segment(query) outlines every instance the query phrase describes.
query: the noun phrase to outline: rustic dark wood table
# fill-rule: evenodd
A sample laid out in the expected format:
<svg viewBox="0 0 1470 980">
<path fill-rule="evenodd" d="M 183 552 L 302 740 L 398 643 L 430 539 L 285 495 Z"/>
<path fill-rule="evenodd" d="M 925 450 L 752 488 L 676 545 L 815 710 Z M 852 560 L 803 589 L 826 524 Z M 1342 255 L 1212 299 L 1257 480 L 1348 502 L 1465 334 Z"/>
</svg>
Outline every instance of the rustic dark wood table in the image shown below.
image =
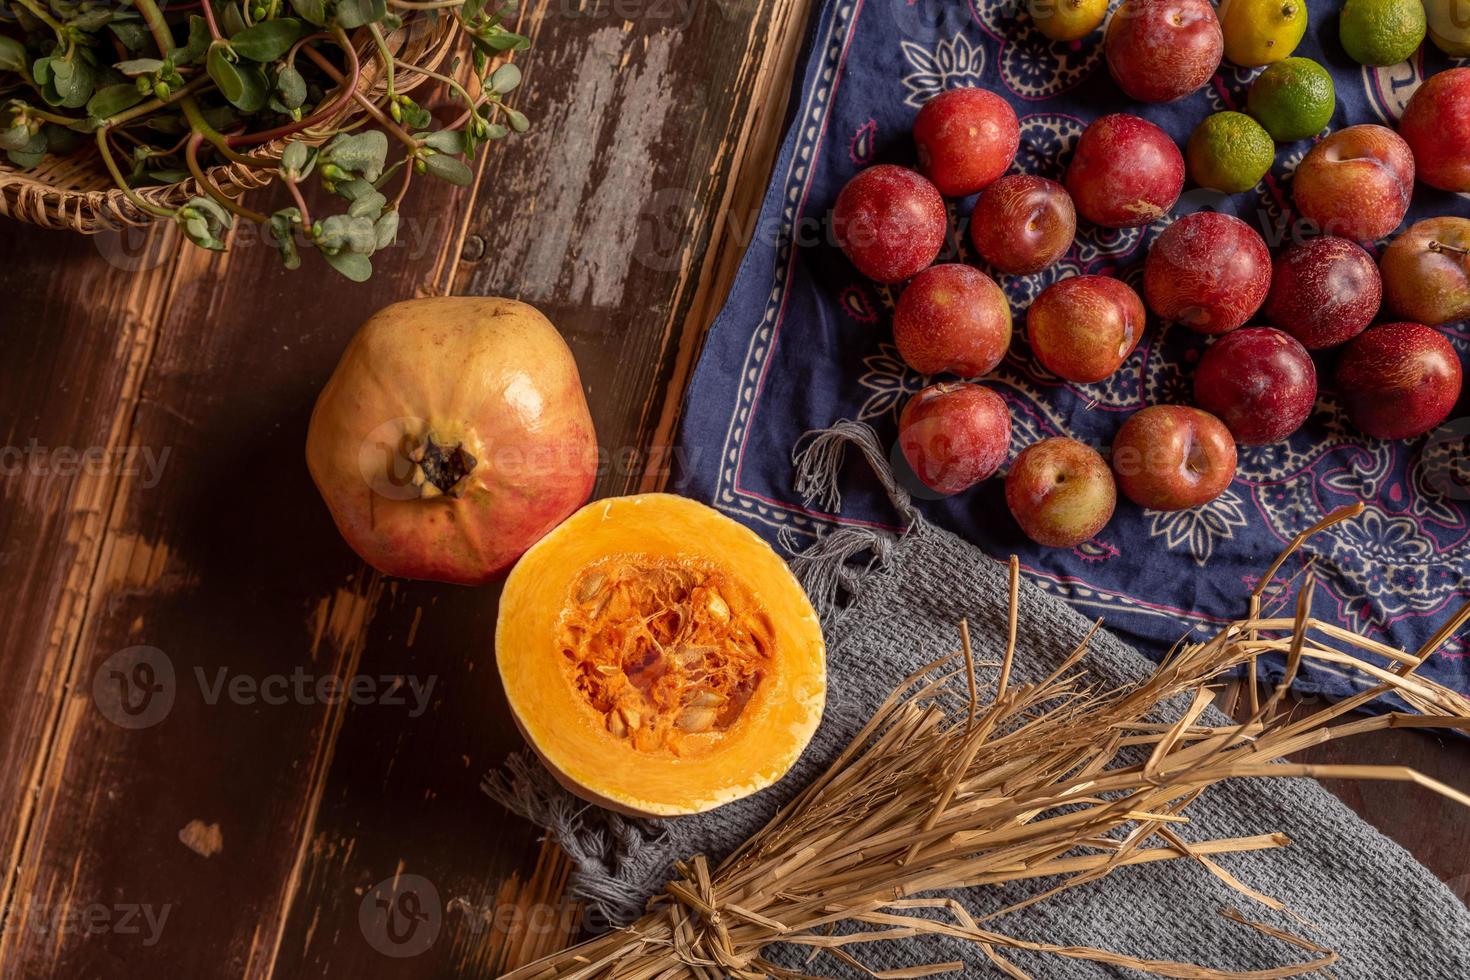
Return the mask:
<svg viewBox="0 0 1470 980">
<path fill-rule="evenodd" d="M 386 579 L 362 565 L 338 537 L 302 463 L 306 423 L 314 398 L 354 328 L 376 307 L 411 295 L 448 292 L 513 296 L 538 305 L 564 332 L 580 363 L 608 464 L 598 495 L 657 487 L 665 477 L 679 402 L 702 337 L 728 286 L 767 178 L 810 0 L 544 0 L 526 6 L 523 106 L 535 128 L 487 155 L 472 190 L 418 185 L 397 245 L 368 284 L 355 287 L 320 267 L 289 274 L 263 239 L 240 233 L 225 256 L 207 254 L 163 233 L 90 239 L 0 222 L 0 583 L 0 842 L 5 862 L 0 977 L 488 977 L 566 943 L 580 919 L 561 905 L 566 863 L 538 834 L 481 795 L 479 780 L 520 743 L 495 678 L 492 643 L 497 592 Z M 1359 812 L 1408 847 L 1463 896 L 1470 892 L 1470 815 L 1412 786 L 1369 784 L 1332 787 Z M 119 725 L 93 696 L 111 657 L 138 645 L 160 650 L 175 673 L 169 710 L 144 728 Z M 1313 758 L 1401 763 L 1470 790 L 1467 743 L 1389 731 L 1320 752 Z M 267 679 L 330 676 L 435 679 L 427 709 L 301 694 L 268 699 Z M 394 875 L 420 875 L 439 914 L 406 915 L 393 938 L 364 929 L 360 914 Z M 222 677 L 260 685 L 255 696 L 208 695 Z"/>
</svg>

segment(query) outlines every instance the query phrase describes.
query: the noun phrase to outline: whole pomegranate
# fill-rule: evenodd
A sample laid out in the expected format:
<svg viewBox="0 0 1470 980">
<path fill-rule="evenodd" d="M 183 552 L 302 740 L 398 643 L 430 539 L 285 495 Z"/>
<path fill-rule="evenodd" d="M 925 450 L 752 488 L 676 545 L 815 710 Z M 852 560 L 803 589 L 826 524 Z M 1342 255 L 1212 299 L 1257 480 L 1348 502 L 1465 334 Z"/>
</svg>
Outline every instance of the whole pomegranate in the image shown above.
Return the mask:
<svg viewBox="0 0 1470 980">
<path fill-rule="evenodd" d="M 365 561 L 386 574 L 472 585 L 490 580 L 589 498 L 598 462 L 595 434 L 573 355 L 550 322 L 536 308 L 505 298 L 445 297 L 401 302 L 379 311 L 358 330 L 317 400 L 308 431 L 306 454 L 310 472 L 344 538 Z"/>
</svg>

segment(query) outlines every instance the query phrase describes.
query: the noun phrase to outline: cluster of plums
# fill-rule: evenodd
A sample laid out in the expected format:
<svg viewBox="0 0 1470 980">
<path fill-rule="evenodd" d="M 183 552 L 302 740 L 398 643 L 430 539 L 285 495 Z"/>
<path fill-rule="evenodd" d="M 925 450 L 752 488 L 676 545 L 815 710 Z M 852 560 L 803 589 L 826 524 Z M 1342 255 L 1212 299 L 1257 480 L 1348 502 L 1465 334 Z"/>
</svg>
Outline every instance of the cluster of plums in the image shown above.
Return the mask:
<svg viewBox="0 0 1470 980">
<path fill-rule="evenodd" d="M 1391 243 L 1378 263 L 1358 244 L 1393 232 L 1405 218 L 1415 178 L 1415 150 L 1390 128 L 1364 124 L 1332 133 L 1311 149 L 1294 178 L 1297 210 L 1316 235 L 1291 243 L 1274 260 L 1260 234 L 1234 216 L 1201 211 L 1178 218 L 1155 239 L 1143 267 L 1143 298 L 1119 279 L 1091 274 L 1063 279 L 1039 294 L 1026 315 L 1027 336 L 1038 361 L 1067 382 L 1099 382 L 1115 372 L 1140 342 L 1148 309 L 1166 321 L 1219 337 L 1200 358 L 1194 379 L 1196 406 L 1153 405 L 1132 415 L 1117 432 L 1110 465 L 1092 448 L 1069 438 L 1045 439 L 1018 454 L 1006 478 L 1007 502 L 1025 534 L 1044 546 L 1072 547 L 1095 535 L 1113 515 L 1117 488 L 1140 506 L 1166 511 L 1198 506 L 1223 493 L 1236 471 L 1236 446 L 1285 440 L 1304 423 L 1316 403 L 1317 377 L 1310 351 L 1343 345 L 1334 373 L 1337 392 L 1355 426 L 1370 436 L 1397 440 L 1423 434 L 1443 422 L 1459 398 L 1462 370 L 1453 348 L 1435 326 L 1470 316 L 1470 219 L 1447 217 L 1418 222 Z M 831 215 L 835 240 L 862 274 L 884 284 L 908 282 L 896 305 L 892 326 L 899 352 L 914 371 L 976 379 L 994 370 L 1010 347 L 1013 322 L 1005 294 L 992 278 L 969 264 L 934 264 L 949 230 L 944 198 L 978 194 L 968 233 L 979 257 L 1002 274 L 1035 274 L 1059 260 L 1073 244 L 1078 217 L 1106 228 L 1142 227 L 1170 213 L 1184 186 L 1184 165 L 1178 146 L 1158 126 L 1128 114 L 1105 115 L 1085 129 L 1062 184 L 1029 174 L 1006 175 L 1019 147 L 1019 121 L 1004 99 L 981 89 L 956 89 L 937 96 L 921 108 L 913 128 L 920 172 L 892 165 L 867 167 L 842 188 Z M 918 479 L 938 493 L 955 494 L 993 475 L 1007 460 L 1011 425 L 1006 403 L 992 389 L 968 381 L 935 383 L 912 397 L 900 417 L 900 447 Z M 1406 115 L 1406 133 L 1420 99 L 1470 101 L 1470 68 L 1440 74 L 1419 90 Z M 1436 178 L 1470 187 L 1469 162 L 1435 169 Z M 1470 121 L 1459 129 L 1459 161 L 1470 161 Z M 1402 321 L 1370 327 L 1384 304 Z M 1261 309 L 1274 327 L 1242 327 Z"/>
</svg>

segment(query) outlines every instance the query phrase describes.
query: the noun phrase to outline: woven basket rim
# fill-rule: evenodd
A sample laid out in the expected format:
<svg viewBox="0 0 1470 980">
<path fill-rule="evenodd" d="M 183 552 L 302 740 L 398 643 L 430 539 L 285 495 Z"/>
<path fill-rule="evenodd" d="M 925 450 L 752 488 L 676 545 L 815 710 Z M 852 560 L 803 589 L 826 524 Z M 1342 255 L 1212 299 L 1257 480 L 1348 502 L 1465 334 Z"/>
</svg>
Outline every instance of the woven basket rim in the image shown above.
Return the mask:
<svg viewBox="0 0 1470 980">
<path fill-rule="evenodd" d="M 22 171 L 0 157 L 0 214 L 42 227 L 67 229 L 90 235 L 130 226 L 141 227 L 162 219 L 139 209 L 113 181 L 94 142 L 66 156 L 47 156 L 37 168 Z M 457 22 L 451 17 L 413 19 L 387 36 L 390 45 L 400 45 L 399 57 L 428 70 L 437 70 L 460 40 Z M 356 122 L 368 113 L 354 98 L 321 125 L 251 148 L 251 155 L 277 161 L 291 140 L 318 146 L 342 126 Z M 212 165 L 205 174 L 228 198 L 239 199 L 244 193 L 269 185 L 276 177 L 274 168 L 258 168 L 232 163 Z M 376 45 L 366 30 L 360 29 L 352 41 L 363 66 L 356 91 L 382 109 L 387 87 L 374 54 Z M 202 194 L 198 181 L 191 177 L 171 184 L 136 188 L 134 193 L 151 203 L 171 210 Z M 405 94 L 432 80 L 417 72 L 406 72 L 395 77 L 395 93 Z M 429 31 L 413 32 L 408 25 L 431 24 Z"/>
</svg>

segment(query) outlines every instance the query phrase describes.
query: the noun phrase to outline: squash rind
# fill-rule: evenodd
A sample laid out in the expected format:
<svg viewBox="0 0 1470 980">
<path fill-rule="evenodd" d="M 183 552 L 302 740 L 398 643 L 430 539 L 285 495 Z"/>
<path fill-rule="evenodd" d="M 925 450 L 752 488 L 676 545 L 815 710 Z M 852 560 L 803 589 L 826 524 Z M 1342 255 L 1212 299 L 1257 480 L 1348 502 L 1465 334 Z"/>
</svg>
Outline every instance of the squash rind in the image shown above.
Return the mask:
<svg viewBox="0 0 1470 980">
<path fill-rule="evenodd" d="M 559 782 L 574 794 L 609 809 L 635 816 L 672 816 L 702 812 L 754 793 L 778 781 L 796 762 L 820 723 L 826 693 L 825 648 L 818 618 L 787 564 L 755 533 L 709 507 L 673 494 L 648 494 L 590 502 L 535 545 L 519 561 L 506 580 L 496 631 L 497 665 L 517 727 Z M 777 631 L 773 666 L 738 724 L 693 757 L 643 753 L 607 732 L 602 719 L 573 689 L 556 643 L 556 625 L 575 577 L 591 563 L 617 553 L 671 556 L 713 562 L 739 579 L 768 613 Z"/>
</svg>

